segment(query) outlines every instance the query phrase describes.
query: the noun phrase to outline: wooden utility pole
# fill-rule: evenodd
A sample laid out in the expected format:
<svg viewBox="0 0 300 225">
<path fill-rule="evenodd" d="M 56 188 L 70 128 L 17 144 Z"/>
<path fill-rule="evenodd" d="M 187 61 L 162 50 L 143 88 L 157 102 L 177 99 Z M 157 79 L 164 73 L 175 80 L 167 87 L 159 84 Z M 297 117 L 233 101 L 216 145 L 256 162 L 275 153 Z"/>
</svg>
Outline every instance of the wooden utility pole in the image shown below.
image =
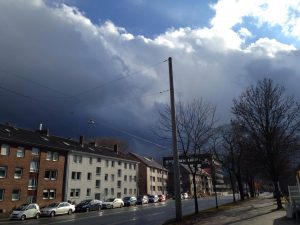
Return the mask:
<svg viewBox="0 0 300 225">
<path fill-rule="evenodd" d="M 176 221 L 181 221 L 182 219 L 182 211 L 181 198 L 180 187 L 179 166 L 179 159 L 177 145 L 177 135 L 176 120 L 175 105 L 174 90 L 173 79 L 172 58 L 170 57 L 168 58 L 169 72 L 170 93 L 171 114 L 172 129 L 172 133 L 173 154 L 174 162 L 173 160 L 174 175 L 174 179 L 175 199 L 176 217 Z"/>
</svg>

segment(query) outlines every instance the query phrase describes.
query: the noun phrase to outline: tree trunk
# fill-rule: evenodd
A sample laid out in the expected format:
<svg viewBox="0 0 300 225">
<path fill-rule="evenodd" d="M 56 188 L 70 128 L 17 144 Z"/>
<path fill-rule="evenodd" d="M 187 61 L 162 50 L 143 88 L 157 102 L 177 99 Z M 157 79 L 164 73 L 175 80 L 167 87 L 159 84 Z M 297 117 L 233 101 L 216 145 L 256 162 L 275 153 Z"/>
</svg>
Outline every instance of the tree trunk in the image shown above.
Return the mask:
<svg viewBox="0 0 300 225">
<path fill-rule="evenodd" d="M 195 209 L 195 213 L 196 215 L 199 211 L 198 206 L 197 194 L 196 181 L 196 177 L 195 179 L 196 174 L 193 174 L 193 185 L 194 195 Z"/>
<path fill-rule="evenodd" d="M 254 180 L 252 176 L 250 174 L 249 178 L 249 182 L 248 182 L 250 194 L 251 197 L 255 197 L 254 186 Z"/>
<path fill-rule="evenodd" d="M 242 181 L 241 176 L 240 174 L 236 174 L 237 181 L 240 194 L 240 198 L 243 202 L 244 198 L 244 193 Z"/>
<path fill-rule="evenodd" d="M 280 194 L 278 181 L 276 181 L 274 180 L 273 182 L 275 190 L 276 199 L 277 203 L 277 209 L 282 209 L 283 207 L 282 208 L 281 196 Z"/>
<path fill-rule="evenodd" d="M 235 195 L 235 191 L 234 182 L 232 176 L 232 172 L 231 174 L 230 170 L 228 170 L 230 179 L 231 186 L 233 195 L 233 202 L 236 202 Z"/>
</svg>

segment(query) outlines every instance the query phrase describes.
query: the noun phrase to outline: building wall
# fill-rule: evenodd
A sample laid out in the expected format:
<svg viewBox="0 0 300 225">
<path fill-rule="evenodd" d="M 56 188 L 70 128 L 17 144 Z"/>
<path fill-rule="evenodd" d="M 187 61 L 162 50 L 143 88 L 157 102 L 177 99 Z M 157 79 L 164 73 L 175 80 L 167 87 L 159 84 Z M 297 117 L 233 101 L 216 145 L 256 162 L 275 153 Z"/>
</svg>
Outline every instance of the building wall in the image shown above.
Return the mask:
<svg viewBox="0 0 300 225">
<path fill-rule="evenodd" d="M 80 152 L 71 152 L 68 156 L 67 180 L 67 185 L 65 196 L 65 200 L 69 200 L 76 203 L 76 204 L 86 199 L 92 199 L 96 198 L 104 201 L 109 198 L 118 197 L 122 198 L 126 196 L 133 196 L 137 195 L 137 181 L 136 183 L 138 168 L 137 163 L 133 161 L 130 161 L 119 158 L 111 158 L 104 156 L 79 153 Z M 81 172 L 81 176 L 80 179 L 72 179 L 72 172 L 76 173 Z M 81 162 L 74 162 L 74 155 L 83 157 Z M 79 189 L 80 191 L 78 196 L 74 193 L 73 189 Z M 101 174 L 96 174 L 97 167 L 101 168 Z M 87 197 L 87 189 L 91 189 L 90 195 Z M 96 180 L 100 181 L 99 187 L 96 187 Z M 88 173 L 91 173 L 91 179 L 87 180 Z M 118 186 L 118 181 L 120 181 L 122 185 Z M 105 178 L 107 174 L 107 181 Z M 72 192 L 74 196 L 71 196 Z"/>
<path fill-rule="evenodd" d="M 19 206 L 29 201 L 36 202 L 42 206 L 54 201 L 61 201 L 62 199 L 63 178 L 64 174 L 64 164 L 65 156 L 61 153 L 59 153 L 59 160 L 56 162 L 50 162 L 46 161 L 47 150 L 39 149 L 39 155 L 32 155 L 32 148 L 27 146 L 19 146 L 15 144 L 4 143 L 0 143 L 0 145 L 5 144 L 9 145 L 10 147 L 9 155 L 0 155 L 0 167 L 6 167 L 7 169 L 6 178 L 0 178 L 0 189 L 4 190 L 4 196 L 3 200 L 0 200 L 0 212 L 10 212 L 14 208 Z M 56 181 L 48 181 L 44 180 L 44 174 L 46 168 L 54 168 L 59 171 L 58 176 Z M 43 190 L 50 188 L 56 190 L 56 196 L 52 199 L 43 199 Z M 34 160 L 38 162 L 38 171 L 34 172 L 30 172 L 30 162 Z M 14 176 L 16 167 L 22 168 L 22 174 L 21 178 L 17 179 Z M 20 198 L 17 200 L 12 200 L 12 196 L 13 190 L 20 190 Z M 37 184 L 35 188 L 33 187 L 29 188 L 28 186 L 30 177 L 37 180 Z M 24 157 L 17 157 L 17 149 L 20 147 L 24 149 Z M 33 199 L 29 200 L 28 197 L 33 196 Z"/>
</svg>

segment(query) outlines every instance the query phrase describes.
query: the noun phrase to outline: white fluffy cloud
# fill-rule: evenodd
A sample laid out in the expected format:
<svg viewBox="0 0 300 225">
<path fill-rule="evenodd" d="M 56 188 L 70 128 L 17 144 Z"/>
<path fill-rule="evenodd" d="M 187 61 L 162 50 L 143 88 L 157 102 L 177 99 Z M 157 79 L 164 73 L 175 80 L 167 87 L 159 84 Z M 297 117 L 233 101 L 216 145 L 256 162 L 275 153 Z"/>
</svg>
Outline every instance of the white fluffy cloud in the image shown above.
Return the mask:
<svg viewBox="0 0 300 225">
<path fill-rule="evenodd" d="M 131 132 L 149 135 L 148 129 L 155 123 L 159 104 L 169 102 L 168 92 L 162 92 L 169 88 L 167 63 L 162 62 L 171 55 L 173 59 L 176 98 L 184 101 L 199 97 L 204 97 L 216 105 L 220 121 L 224 122 L 229 119 L 232 99 L 238 96 L 244 88 L 258 79 L 267 76 L 274 78 L 276 82 L 288 86 L 288 90 L 292 93 L 297 90 L 295 84 L 299 83 L 299 53 L 295 47 L 267 37 L 261 38 L 252 43 L 245 45 L 245 39 L 253 36 L 250 30 L 243 26 L 237 33 L 232 28 L 243 23 L 244 16 L 254 16 L 259 24 L 267 23 L 271 26 L 279 25 L 284 28 L 287 24 L 291 27 L 285 31 L 296 36 L 297 18 L 291 19 L 291 15 L 287 13 L 289 8 L 281 6 L 284 12 L 276 12 L 277 8 L 271 7 L 271 1 L 231 1 L 221 0 L 213 7 L 216 11 L 216 15 L 211 21 L 211 27 L 170 29 L 152 39 L 141 35 L 135 36 L 110 21 L 95 25 L 76 8 L 64 5 L 49 7 L 40 0 L 30 1 L 28 0 L 0 1 L 0 31 L 1 35 L 0 46 L 0 75 L 2 81 L 0 85 L 0 100 L 2 104 L 8 106 L 1 110 L 1 117 L 24 126 L 33 126 L 41 122 L 66 135 L 76 135 L 81 132 L 105 135 L 105 127 L 89 129 L 85 127 L 85 122 L 92 117 L 99 121 L 105 121 Z M 298 4 L 291 4 L 290 7 L 297 10 Z M 277 16 L 271 16 L 272 12 L 281 13 Z M 65 132 L 61 131 L 63 123 Z"/>
</svg>

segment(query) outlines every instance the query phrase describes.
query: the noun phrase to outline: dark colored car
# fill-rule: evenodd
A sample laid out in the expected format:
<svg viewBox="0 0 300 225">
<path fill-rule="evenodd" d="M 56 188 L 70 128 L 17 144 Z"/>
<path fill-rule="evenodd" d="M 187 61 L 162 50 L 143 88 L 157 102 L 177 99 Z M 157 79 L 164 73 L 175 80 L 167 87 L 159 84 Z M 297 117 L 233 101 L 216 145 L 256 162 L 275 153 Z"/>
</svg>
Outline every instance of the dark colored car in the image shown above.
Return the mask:
<svg viewBox="0 0 300 225">
<path fill-rule="evenodd" d="M 128 196 L 123 198 L 124 204 L 124 206 L 135 206 L 137 203 L 137 198 L 136 197 L 132 197 Z"/>
<path fill-rule="evenodd" d="M 75 211 L 78 212 L 87 212 L 95 210 L 101 210 L 102 205 L 102 201 L 98 200 L 88 199 L 89 200 L 84 200 L 77 205 L 76 204 Z"/>
<path fill-rule="evenodd" d="M 148 204 L 148 196 L 146 195 L 140 195 L 142 196 L 138 196 L 137 199 L 137 204 L 142 204 L 140 205 L 144 204 Z"/>
<path fill-rule="evenodd" d="M 149 195 L 148 198 L 149 199 L 148 202 L 151 203 L 155 203 L 159 202 L 159 197 L 156 195 Z"/>
</svg>

